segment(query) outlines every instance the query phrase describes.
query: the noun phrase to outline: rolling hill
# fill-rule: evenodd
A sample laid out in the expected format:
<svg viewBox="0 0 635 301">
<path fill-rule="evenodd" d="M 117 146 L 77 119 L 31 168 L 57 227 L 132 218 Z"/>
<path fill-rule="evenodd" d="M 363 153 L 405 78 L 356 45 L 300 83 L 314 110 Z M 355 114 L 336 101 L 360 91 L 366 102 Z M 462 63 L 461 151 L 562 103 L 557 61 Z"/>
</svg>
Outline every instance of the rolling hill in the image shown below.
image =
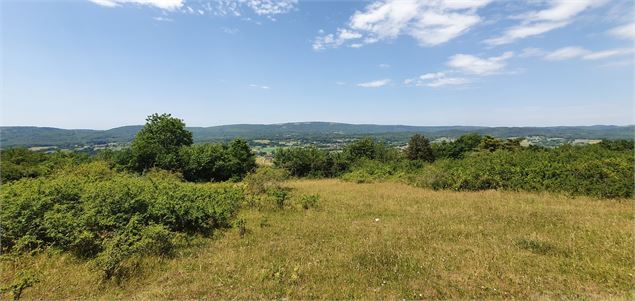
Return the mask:
<svg viewBox="0 0 635 301">
<path fill-rule="evenodd" d="M 530 127 L 490 127 L 468 126 L 417 126 L 395 125 L 355 124 L 320 122 L 298 122 L 278 124 L 240 124 L 205 127 L 188 127 L 197 142 L 225 140 L 240 137 L 247 139 L 271 139 L 294 138 L 317 139 L 335 139 L 344 137 L 373 136 L 385 139 L 397 137 L 403 138 L 415 133 L 421 133 L 431 138 L 442 137 L 456 137 L 466 133 L 473 132 L 504 138 L 509 137 L 543 136 L 548 137 L 558 137 L 570 139 L 633 139 L 635 129 L 634 125 L 622 126 L 605 125 L 583 126 Z M 133 125 L 104 130 L 76 129 L 63 129 L 47 127 L 15 126 L 0 127 L 0 145 L 4 148 L 22 146 L 59 146 L 88 145 L 110 143 L 126 143 L 131 141 L 142 126 L 138 125 Z"/>
</svg>

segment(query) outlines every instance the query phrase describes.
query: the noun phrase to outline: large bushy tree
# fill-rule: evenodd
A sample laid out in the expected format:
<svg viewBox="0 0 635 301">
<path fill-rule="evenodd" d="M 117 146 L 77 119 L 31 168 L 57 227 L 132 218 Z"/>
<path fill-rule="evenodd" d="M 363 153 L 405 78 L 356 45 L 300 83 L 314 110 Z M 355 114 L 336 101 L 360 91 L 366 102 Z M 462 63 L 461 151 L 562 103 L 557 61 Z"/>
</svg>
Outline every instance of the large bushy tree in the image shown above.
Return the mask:
<svg viewBox="0 0 635 301">
<path fill-rule="evenodd" d="M 411 160 L 421 160 L 431 162 L 435 160 L 434 154 L 430 144 L 429 140 L 422 135 L 418 134 L 412 136 L 405 150 L 406 157 Z"/>
<path fill-rule="evenodd" d="M 143 171 L 151 168 L 156 167 L 168 170 L 175 170 L 179 169 L 179 151 L 181 147 L 193 144 L 192 133 L 185 129 L 185 123 L 180 119 L 173 117 L 169 114 L 154 114 L 147 117 L 145 126 L 138 132 L 131 146 L 133 168 L 139 171 Z"/>
</svg>

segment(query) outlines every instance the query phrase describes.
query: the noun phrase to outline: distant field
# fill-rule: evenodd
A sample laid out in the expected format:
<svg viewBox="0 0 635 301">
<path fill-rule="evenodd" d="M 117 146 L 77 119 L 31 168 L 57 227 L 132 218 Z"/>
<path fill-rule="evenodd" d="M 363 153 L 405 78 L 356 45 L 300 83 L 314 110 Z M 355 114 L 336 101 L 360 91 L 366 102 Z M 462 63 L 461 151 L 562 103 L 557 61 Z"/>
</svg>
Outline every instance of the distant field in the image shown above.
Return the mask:
<svg viewBox="0 0 635 301">
<path fill-rule="evenodd" d="M 241 212 L 249 231 L 242 239 L 235 228 L 221 233 L 212 239 L 196 239 L 191 247 L 181 249 L 173 259 L 147 258 L 136 276 L 123 283 L 100 282 L 99 274 L 91 270 L 90 264 L 66 254 L 47 253 L 34 256 L 4 257 L 1 263 L 0 282 L 7 283 L 15 276 L 17 267 L 34 271 L 40 281 L 23 292 L 24 299 L 177 299 L 200 298 L 223 299 L 289 298 L 294 299 L 549 299 L 633 299 L 634 235 L 633 231 L 634 211 L 632 200 L 602 200 L 583 197 L 573 198 L 559 195 L 489 191 L 481 192 L 455 192 L 426 190 L 396 183 L 356 184 L 332 180 L 306 180 L 289 182 L 295 189 L 293 194 L 318 193 L 321 197 L 317 209 L 304 210 L 294 201 L 283 210 L 247 208 Z"/>
</svg>

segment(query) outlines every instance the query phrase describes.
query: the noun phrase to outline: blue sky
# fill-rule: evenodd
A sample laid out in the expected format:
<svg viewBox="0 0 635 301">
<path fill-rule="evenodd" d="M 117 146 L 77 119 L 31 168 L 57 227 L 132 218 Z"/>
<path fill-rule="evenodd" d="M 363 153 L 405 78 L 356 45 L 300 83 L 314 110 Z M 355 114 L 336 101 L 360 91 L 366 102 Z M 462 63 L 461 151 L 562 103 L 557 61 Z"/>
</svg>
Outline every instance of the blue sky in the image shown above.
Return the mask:
<svg viewBox="0 0 635 301">
<path fill-rule="evenodd" d="M 184 119 L 189 126 L 207 126 L 238 123 L 272 123 L 306 121 L 425 125 L 538 126 L 561 125 L 633 124 L 635 18 L 633 1 L 574 0 L 372 1 L 367 2 L 238 0 L 104 0 L 44 1 L 6 0 L 2 2 L 2 125 L 27 125 L 103 129 L 143 122 L 148 114 L 165 111 Z"/>
</svg>

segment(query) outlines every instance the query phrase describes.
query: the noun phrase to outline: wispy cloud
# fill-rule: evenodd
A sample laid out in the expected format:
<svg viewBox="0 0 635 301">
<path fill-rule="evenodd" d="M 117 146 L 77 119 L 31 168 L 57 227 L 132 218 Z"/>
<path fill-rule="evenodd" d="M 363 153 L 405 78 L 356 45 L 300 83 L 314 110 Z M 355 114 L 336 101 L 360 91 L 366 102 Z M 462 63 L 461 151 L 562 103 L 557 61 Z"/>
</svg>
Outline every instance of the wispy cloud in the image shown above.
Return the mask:
<svg viewBox="0 0 635 301">
<path fill-rule="evenodd" d="M 545 55 L 544 58 L 548 60 L 565 60 L 569 59 L 576 58 L 586 55 L 589 51 L 580 47 L 565 47 L 556 50 Z"/>
<path fill-rule="evenodd" d="M 421 87 L 422 86 L 434 88 L 438 87 L 449 86 L 455 86 L 468 84 L 472 81 L 464 77 L 451 76 L 443 72 L 437 72 L 435 73 L 427 73 L 422 75 L 417 78 L 406 79 L 404 82 L 405 85 L 413 85 Z"/>
<path fill-rule="evenodd" d="M 201 15 L 210 14 L 224 16 L 242 16 L 243 10 L 247 9 L 256 15 L 266 17 L 275 21 L 275 16 L 287 13 L 293 10 L 297 4 L 298 0 L 207 0 L 193 1 L 179 0 L 89 0 L 90 2 L 107 7 L 116 7 L 129 4 L 134 5 L 141 5 L 158 8 L 170 12 L 179 12 L 192 15 Z"/>
<path fill-rule="evenodd" d="M 382 79 L 380 80 L 379 80 L 367 82 L 357 84 L 357 86 L 365 88 L 376 88 L 385 86 L 391 82 L 391 80 L 389 79 Z"/>
<path fill-rule="evenodd" d="M 383 63 L 381 64 L 379 64 L 378 67 L 383 69 L 390 68 L 391 66 L 391 65 Z"/>
<path fill-rule="evenodd" d="M 557 61 L 562 60 L 577 59 L 592 60 L 596 60 L 619 56 L 630 54 L 633 52 L 633 48 L 617 48 L 605 50 L 597 51 L 592 51 L 581 47 L 573 46 L 557 49 L 551 52 L 547 52 L 544 56 L 545 60 Z"/>
<path fill-rule="evenodd" d="M 575 17 L 584 11 L 604 4 L 606 0 L 553 0 L 548 2 L 548 6 L 542 9 L 529 12 L 512 18 L 521 20 L 520 24 L 507 29 L 501 36 L 496 37 L 485 40 L 485 42 L 491 45 L 499 45 L 511 43 L 518 40 L 542 34 L 568 25 L 573 22 Z M 542 1 L 537 2 L 542 4 Z"/>
<path fill-rule="evenodd" d="M 151 6 L 165 10 L 172 11 L 182 8 L 184 4 L 184 0 L 88 0 L 94 3 L 102 6 L 111 7 L 115 7 L 126 4 L 131 4 Z"/>
<path fill-rule="evenodd" d="M 609 31 L 609 34 L 613 35 L 613 36 L 624 39 L 631 39 L 635 40 L 635 22 L 625 24 L 614 28 Z"/>
<path fill-rule="evenodd" d="M 497 73 L 503 70 L 507 64 L 504 62 L 513 56 L 513 52 L 506 52 L 499 56 L 486 58 L 480 58 L 474 55 L 462 54 L 457 54 L 453 56 L 448 60 L 447 65 L 465 73 L 477 75 L 487 75 Z"/>
<path fill-rule="evenodd" d="M 471 28 L 482 20 L 477 14 L 477 10 L 487 5 L 491 0 L 456 1 L 448 0 L 425 1 L 421 0 L 385 0 L 371 3 L 364 10 L 355 12 L 343 28 L 338 28 L 335 33 L 318 36 L 314 39 L 313 50 L 319 50 L 338 47 L 344 45 L 355 48 L 385 40 L 390 40 L 402 35 L 410 36 L 424 46 L 432 46 L 445 43 L 467 32 Z"/>
<path fill-rule="evenodd" d="M 265 16 L 273 16 L 287 13 L 294 9 L 297 4 L 298 0 L 244 0 L 243 2 L 250 8 L 258 15 Z"/>
<path fill-rule="evenodd" d="M 434 88 L 448 86 L 460 86 L 472 83 L 476 78 L 486 76 L 502 73 L 506 67 L 506 61 L 514 56 L 513 52 L 506 52 L 498 56 L 483 58 L 467 54 L 457 54 L 450 57 L 445 64 L 451 69 L 441 72 L 426 73 L 416 78 L 411 78 L 404 80 L 404 85 L 412 85 L 422 87 L 430 87 Z"/>
<path fill-rule="evenodd" d="M 221 29 L 224 33 L 229 34 L 235 34 L 239 32 L 239 29 L 235 28 L 225 27 L 221 27 Z"/>
<path fill-rule="evenodd" d="M 157 16 L 158 17 L 154 17 L 152 18 L 156 21 L 163 22 L 172 22 L 173 20 L 173 19 L 165 17 Z"/>
<path fill-rule="evenodd" d="M 266 90 L 270 89 L 270 87 L 266 85 L 250 84 L 249 87 L 254 88 L 264 89 Z"/>
</svg>

